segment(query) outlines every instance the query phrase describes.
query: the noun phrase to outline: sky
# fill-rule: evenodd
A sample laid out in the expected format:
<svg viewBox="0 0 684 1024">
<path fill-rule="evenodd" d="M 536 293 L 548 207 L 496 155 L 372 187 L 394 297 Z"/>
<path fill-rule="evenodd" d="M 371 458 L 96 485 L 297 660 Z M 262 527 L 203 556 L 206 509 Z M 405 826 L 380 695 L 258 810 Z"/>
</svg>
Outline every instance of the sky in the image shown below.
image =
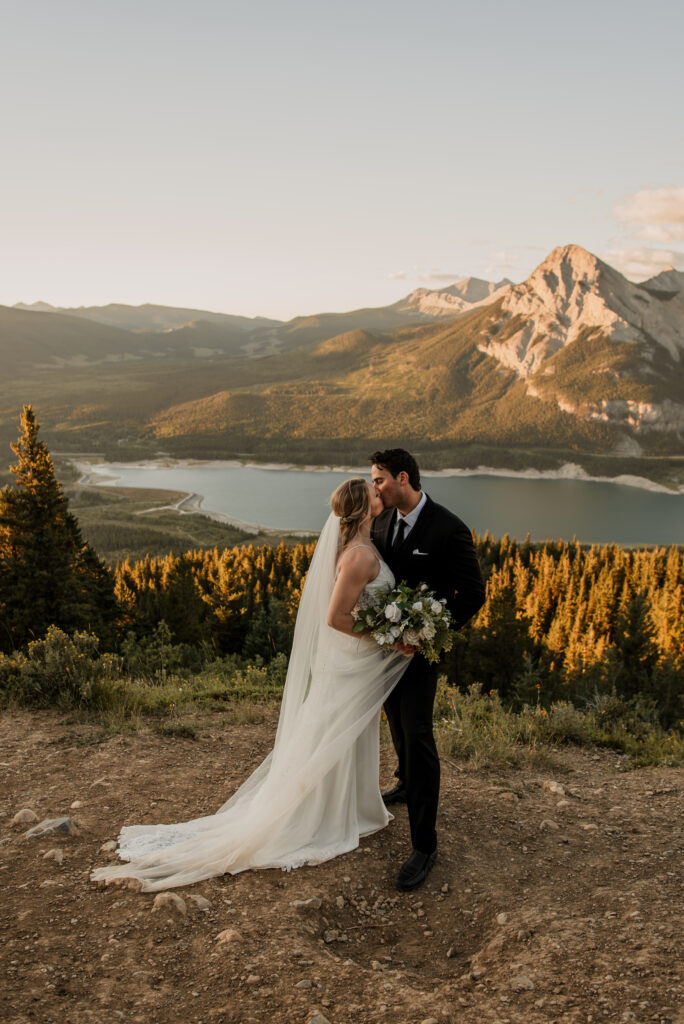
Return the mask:
<svg viewBox="0 0 684 1024">
<path fill-rule="evenodd" d="M 467 276 L 522 281 L 556 245 L 580 244 L 637 281 L 672 265 L 684 270 L 684 123 L 682 119 L 684 5 L 671 0 L 478 1 L 326 0 L 116 0 L 24 0 L 4 7 L 0 57 L 1 158 L 0 163 L 0 305 L 41 300 L 61 306 L 148 302 L 275 318 L 390 304 L 417 287 L 437 288 Z"/>
</svg>

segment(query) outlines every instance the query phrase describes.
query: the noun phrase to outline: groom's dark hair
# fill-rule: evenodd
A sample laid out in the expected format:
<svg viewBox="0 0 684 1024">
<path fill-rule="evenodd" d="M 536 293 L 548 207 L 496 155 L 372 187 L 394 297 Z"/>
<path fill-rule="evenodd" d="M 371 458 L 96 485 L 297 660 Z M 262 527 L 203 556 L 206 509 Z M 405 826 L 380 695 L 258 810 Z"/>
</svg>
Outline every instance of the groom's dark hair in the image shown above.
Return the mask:
<svg viewBox="0 0 684 1024">
<path fill-rule="evenodd" d="M 401 448 L 395 448 L 382 451 L 377 451 L 370 456 L 371 465 L 377 465 L 386 470 L 395 478 L 403 471 L 407 473 L 411 487 L 415 490 L 421 490 L 420 472 L 416 460 L 409 452 Z"/>
</svg>

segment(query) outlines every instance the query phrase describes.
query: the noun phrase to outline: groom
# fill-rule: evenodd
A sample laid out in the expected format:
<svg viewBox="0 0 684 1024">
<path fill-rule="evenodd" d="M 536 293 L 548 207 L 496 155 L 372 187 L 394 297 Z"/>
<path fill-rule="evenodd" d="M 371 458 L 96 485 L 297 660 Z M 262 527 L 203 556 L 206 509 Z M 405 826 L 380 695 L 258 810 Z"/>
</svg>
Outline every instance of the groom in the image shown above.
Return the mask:
<svg viewBox="0 0 684 1024">
<path fill-rule="evenodd" d="M 453 618 L 453 628 L 458 629 L 476 613 L 485 601 L 485 588 L 469 528 L 453 513 L 432 501 L 421 489 L 419 469 L 415 459 L 403 448 L 375 452 L 371 457 L 373 483 L 386 508 L 373 523 L 372 539 L 399 582 L 406 581 L 412 588 L 423 582 L 440 598 L 445 597 Z M 382 794 L 386 804 L 407 802 L 413 851 L 396 876 L 396 886 L 402 890 L 413 890 L 424 882 L 435 861 L 437 845 L 436 824 L 440 776 L 440 764 L 433 735 L 432 720 L 438 668 L 416 654 L 384 705 L 398 761 L 396 785 Z"/>
</svg>

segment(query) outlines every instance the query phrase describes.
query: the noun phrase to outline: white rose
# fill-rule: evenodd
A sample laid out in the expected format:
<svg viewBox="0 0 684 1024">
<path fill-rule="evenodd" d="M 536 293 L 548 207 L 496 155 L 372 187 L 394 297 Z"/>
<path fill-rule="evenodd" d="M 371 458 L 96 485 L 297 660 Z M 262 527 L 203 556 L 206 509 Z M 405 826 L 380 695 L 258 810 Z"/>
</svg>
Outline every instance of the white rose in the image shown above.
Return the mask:
<svg viewBox="0 0 684 1024">
<path fill-rule="evenodd" d="M 428 588 L 426 584 L 425 583 L 420 586 L 420 591 L 426 591 Z"/>
<path fill-rule="evenodd" d="M 376 637 L 377 644 L 381 646 L 382 646 L 386 643 L 387 643 L 389 639 L 386 635 L 381 634 Z"/>
<path fill-rule="evenodd" d="M 441 603 L 437 601 L 433 601 L 431 605 L 431 610 L 434 615 L 440 615 L 443 609 Z"/>
<path fill-rule="evenodd" d="M 402 639 L 405 644 L 416 647 L 420 647 L 420 638 L 417 632 L 411 630 L 407 630 L 404 634 Z"/>
<path fill-rule="evenodd" d="M 392 626 L 390 631 L 392 636 L 396 639 L 397 638 L 401 635 L 401 630 L 400 628 L 396 626 Z"/>
<path fill-rule="evenodd" d="M 400 609 L 394 602 L 385 607 L 385 616 L 391 623 L 397 623 L 401 620 L 402 614 Z"/>
<path fill-rule="evenodd" d="M 426 623 L 423 627 L 420 632 L 420 636 L 426 640 L 430 640 L 434 638 L 436 632 L 434 626 L 430 623 Z"/>
<path fill-rule="evenodd" d="M 423 607 L 423 602 L 421 601 L 416 601 L 412 606 L 412 610 L 422 611 Z"/>
</svg>

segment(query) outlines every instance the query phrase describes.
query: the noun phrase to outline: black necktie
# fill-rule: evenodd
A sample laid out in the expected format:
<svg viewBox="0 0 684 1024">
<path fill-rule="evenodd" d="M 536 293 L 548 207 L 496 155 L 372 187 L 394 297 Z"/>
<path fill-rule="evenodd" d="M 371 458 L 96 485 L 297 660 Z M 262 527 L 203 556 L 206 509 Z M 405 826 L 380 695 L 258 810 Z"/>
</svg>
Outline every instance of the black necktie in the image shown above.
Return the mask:
<svg viewBox="0 0 684 1024">
<path fill-rule="evenodd" d="M 398 525 L 396 535 L 393 544 L 392 549 L 397 550 L 403 542 L 407 525 L 405 519 L 401 518 Z"/>
</svg>

